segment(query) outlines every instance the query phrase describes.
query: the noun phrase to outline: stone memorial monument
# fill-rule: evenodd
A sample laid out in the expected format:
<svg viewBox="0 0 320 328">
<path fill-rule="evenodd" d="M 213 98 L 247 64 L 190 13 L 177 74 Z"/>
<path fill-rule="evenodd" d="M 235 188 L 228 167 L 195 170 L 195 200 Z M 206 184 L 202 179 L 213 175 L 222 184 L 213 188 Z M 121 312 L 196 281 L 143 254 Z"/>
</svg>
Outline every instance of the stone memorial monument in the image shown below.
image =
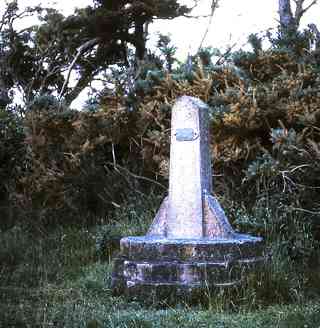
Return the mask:
<svg viewBox="0 0 320 328">
<path fill-rule="evenodd" d="M 208 108 L 201 100 L 192 97 L 184 96 L 177 101 L 172 110 L 169 186 L 169 194 L 163 201 L 146 236 L 122 238 L 120 242 L 120 255 L 115 259 L 112 277 L 112 289 L 114 294 L 124 294 L 130 297 L 145 300 L 151 297 L 157 299 L 182 298 L 191 299 L 200 297 L 210 289 L 236 285 L 240 283 L 249 271 L 254 269 L 257 264 L 264 261 L 264 250 L 262 238 L 236 233 L 229 223 L 218 201 L 212 194 L 212 176 L 209 143 Z"/>
</svg>

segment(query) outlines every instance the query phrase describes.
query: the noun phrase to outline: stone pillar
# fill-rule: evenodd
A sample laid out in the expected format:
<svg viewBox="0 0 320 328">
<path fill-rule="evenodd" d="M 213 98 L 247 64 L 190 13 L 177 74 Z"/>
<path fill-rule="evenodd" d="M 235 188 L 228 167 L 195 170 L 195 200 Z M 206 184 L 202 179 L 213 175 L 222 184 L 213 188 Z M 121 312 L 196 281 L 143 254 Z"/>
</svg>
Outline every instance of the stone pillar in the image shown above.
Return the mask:
<svg viewBox="0 0 320 328">
<path fill-rule="evenodd" d="M 212 187 L 212 182 L 211 159 L 209 147 L 209 126 L 208 107 L 201 101 L 195 98 L 184 96 L 177 101 L 172 110 L 171 137 L 170 160 L 169 187 L 169 195 L 164 201 L 153 223 L 148 232 L 148 235 L 165 237 L 169 239 L 204 238 L 224 238 L 232 236 L 234 233 L 225 216 L 223 211 L 215 198 L 211 195 Z"/>
<path fill-rule="evenodd" d="M 172 110 L 169 188 L 169 194 L 164 200 L 146 236 L 140 237 L 127 237 L 120 240 L 121 249 L 119 258 L 115 259 L 112 280 L 112 287 L 115 294 L 123 293 L 130 296 L 145 299 L 148 295 L 162 299 L 174 298 L 182 295 L 188 298 L 203 294 L 208 287 L 231 286 L 239 283 L 243 280 L 245 272 L 257 264 L 265 261 L 262 238 L 245 235 L 234 232 L 225 215 L 217 199 L 211 195 L 212 187 L 211 158 L 209 148 L 208 107 L 198 99 L 185 96 L 177 100 Z"/>
<path fill-rule="evenodd" d="M 205 122 L 204 115 L 207 111 L 204 108 L 202 103 L 188 97 L 184 97 L 179 100 L 173 108 L 172 113 L 171 136 L 169 194 L 168 219 L 167 224 L 168 229 L 167 234 L 168 238 L 203 238 L 203 213 L 202 198 L 203 190 L 210 188 L 209 180 L 207 176 L 209 172 L 205 169 L 210 166 L 210 161 L 205 161 L 204 153 L 200 146 L 208 143 L 208 138 L 204 134 L 205 130 L 203 126 Z"/>
</svg>

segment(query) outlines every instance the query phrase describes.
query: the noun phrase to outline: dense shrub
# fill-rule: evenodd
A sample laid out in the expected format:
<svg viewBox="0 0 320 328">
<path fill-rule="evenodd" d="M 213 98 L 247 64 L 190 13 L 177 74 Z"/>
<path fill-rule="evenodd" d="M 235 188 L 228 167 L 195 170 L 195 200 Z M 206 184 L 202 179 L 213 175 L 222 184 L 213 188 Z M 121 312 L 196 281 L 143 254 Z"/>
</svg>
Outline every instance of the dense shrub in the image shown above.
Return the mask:
<svg viewBox="0 0 320 328">
<path fill-rule="evenodd" d="M 128 198 L 129 194 L 140 193 L 151 185 L 165 189 L 159 182 L 153 181 L 151 171 L 147 169 L 148 165 L 141 156 L 142 152 L 137 140 L 138 131 L 145 128 L 142 124 L 143 119 L 120 104 L 108 111 L 88 112 L 72 111 L 62 106 L 51 97 L 45 97 L 36 100 L 29 106 L 22 123 L 24 134 L 23 142 L 26 146 L 26 153 L 23 163 L 25 170 L 17 176 L 17 185 L 12 195 L 21 211 L 22 218 L 36 226 L 40 223 L 48 225 L 59 223 L 81 222 L 103 217 L 112 209 L 117 208 Z"/>
<path fill-rule="evenodd" d="M 12 224 L 15 216 L 15 209 L 12 197 L 15 192 L 18 177 L 25 173 L 23 165 L 25 154 L 24 137 L 20 118 L 15 111 L 7 109 L 0 108 L 0 182 L 0 207 L 1 227 L 6 228 Z"/>
<path fill-rule="evenodd" d="M 24 121 L 25 131 L 25 143 L 27 144 L 28 172 L 21 177 L 17 192 L 19 193 L 25 212 L 30 211 L 29 215 L 47 223 L 59 221 L 67 223 L 71 221 L 75 222 L 79 219 L 92 216 L 103 216 L 113 203 L 121 200 L 122 191 L 127 188 L 128 181 L 119 178 L 120 173 L 109 163 L 113 163 L 114 143 L 122 143 L 123 136 L 119 139 L 114 138 L 117 129 L 121 128 L 121 119 L 127 120 L 125 115 L 112 116 L 102 112 L 98 113 L 78 112 L 69 110 L 44 112 L 32 111 L 27 113 Z"/>
<path fill-rule="evenodd" d="M 317 253 L 319 236 L 319 179 L 320 103 L 319 99 L 320 79 L 318 74 L 319 64 L 313 60 L 313 53 L 298 60 L 295 54 L 276 49 L 263 52 L 233 54 L 233 63 L 223 66 L 214 66 L 208 61 L 199 64 L 191 76 L 184 75 L 179 69 L 171 74 L 146 74 L 130 100 L 135 107 L 136 139 L 141 148 L 136 161 L 145 163 L 143 174 L 168 177 L 169 117 L 170 108 L 178 97 L 184 94 L 199 97 L 210 105 L 211 132 L 212 138 L 211 145 L 215 170 L 218 176 L 215 183 L 215 191 L 238 203 L 243 203 L 250 213 L 262 212 L 255 221 L 260 220 L 256 226 L 265 226 L 256 232 L 282 238 L 281 244 L 285 253 L 296 259 L 311 258 Z M 106 111 L 115 108 L 107 99 L 102 99 L 101 108 Z"/>
<path fill-rule="evenodd" d="M 164 192 L 168 181 L 170 118 L 171 107 L 179 96 L 186 95 L 198 97 L 210 106 L 211 147 L 215 172 L 215 190 L 226 204 L 242 204 L 250 214 L 261 210 L 256 227 L 265 226 L 264 231 L 257 229 L 258 233 L 284 236 L 284 248 L 294 250 L 297 246 L 301 254 L 316 247 L 313 241 L 319 239 L 319 208 L 320 106 L 319 95 L 320 89 L 319 66 L 312 52 L 298 59 L 296 54 L 276 48 L 267 51 L 235 52 L 224 65 L 214 65 L 210 57 L 215 51 L 203 51 L 198 62 L 193 58 L 191 67 L 170 65 L 170 70 L 160 70 L 159 61 L 141 66 L 141 73 L 128 94 L 125 84 L 119 84 L 113 93 L 106 89 L 95 104 L 97 110 L 80 112 L 69 110 L 51 97 L 35 100 L 29 107 L 23 120 L 24 140 L 27 149 L 23 169 L 17 175 L 17 185 L 12 194 L 25 217 L 47 223 L 76 221 L 82 218 L 105 216 L 110 209 L 117 208 L 128 197 L 128 193 L 146 192 L 152 186 Z M 308 240 L 298 237 L 301 230 Z M 5 167 L 18 167 L 7 163 Z M 273 218 L 266 222 L 266 217 Z"/>
</svg>

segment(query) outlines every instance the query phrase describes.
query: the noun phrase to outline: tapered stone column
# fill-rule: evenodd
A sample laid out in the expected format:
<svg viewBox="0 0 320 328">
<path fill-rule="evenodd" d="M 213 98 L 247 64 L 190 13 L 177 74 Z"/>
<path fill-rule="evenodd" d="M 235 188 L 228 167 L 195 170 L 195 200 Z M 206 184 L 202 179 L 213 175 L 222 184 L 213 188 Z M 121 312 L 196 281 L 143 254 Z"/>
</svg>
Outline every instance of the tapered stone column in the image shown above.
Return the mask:
<svg viewBox="0 0 320 328">
<path fill-rule="evenodd" d="M 114 262 L 114 268 L 112 278 L 112 288 L 115 294 L 123 294 L 144 299 L 149 296 L 159 299 L 165 299 L 183 296 L 187 298 L 200 297 L 208 288 L 230 286 L 241 283 L 247 271 L 253 269 L 255 265 L 264 261 L 264 255 L 262 238 L 236 233 L 229 223 L 218 201 L 212 194 L 212 178 L 209 146 L 208 109 L 206 105 L 198 99 L 184 96 L 177 101 L 172 110 L 169 188 L 169 194 L 164 200 L 146 236 L 140 237 L 128 237 L 121 239 L 120 244 L 121 248 L 120 255 Z"/>
</svg>

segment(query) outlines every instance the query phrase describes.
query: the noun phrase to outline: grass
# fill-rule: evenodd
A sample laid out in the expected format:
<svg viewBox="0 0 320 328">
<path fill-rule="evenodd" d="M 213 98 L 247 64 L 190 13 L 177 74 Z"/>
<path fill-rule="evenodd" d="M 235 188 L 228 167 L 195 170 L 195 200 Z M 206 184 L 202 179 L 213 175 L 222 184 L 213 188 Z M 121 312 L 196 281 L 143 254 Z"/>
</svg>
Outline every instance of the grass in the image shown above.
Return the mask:
<svg viewBox="0 0 320 328">
<path fill-rule="evenodd" d="M 282 327 L 302 328 L 320 327 L 320 313 L 319 284 L 320 278 L 319 269 L 315 270 L 312 275 L 299 270 L 275 248 L 272 264 L 259 280 L 250 280 L 246 289 L 242 288 L 236 292 L 222 291 L 216 295 L 212 295 L 207 304 L 192 307 L 181 303 L 174 307 L 161 308 L 154 306 L 149 307 L 133 302 L 128 303 L 123 297 L 112 297 L 110 287 L 110 276 L 112 268 L 112 246 L 112 241 L 122 235 L 143 234 L 149 225 L 155 210 L 144 210 L 148 208 L 157 208 L 160 200 L 155 198 L 152 204 L 138 204 L 131 202 L 124 208 L 117 210 L 114 215 L 99 225 L 87 228 L 77 226 L 71 227 L 62 227 L 36 234 L 25 227 L 16 227 L 0 233 L 0 327 L 84 327 L 89 328 L 106 327 L 187 327 Z M 108 256 L 102 257 L 100 252 L 107 252 Z"/>
</svg>

